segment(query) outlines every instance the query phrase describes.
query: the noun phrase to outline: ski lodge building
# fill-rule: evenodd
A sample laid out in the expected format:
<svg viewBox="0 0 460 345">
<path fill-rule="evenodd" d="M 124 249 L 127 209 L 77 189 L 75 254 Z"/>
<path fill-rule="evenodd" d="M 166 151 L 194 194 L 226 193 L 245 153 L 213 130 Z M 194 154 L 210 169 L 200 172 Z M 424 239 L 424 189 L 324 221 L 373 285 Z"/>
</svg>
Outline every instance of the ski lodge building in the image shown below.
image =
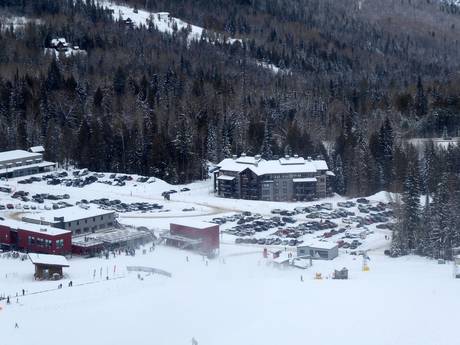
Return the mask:
<svg viewBox="0 0 460 345">
<path fill-rule="evenodd" d="M 22 218 L 23 222 L 31 225 L 48 226 L 58 231 L 58 229 L 69 232 L 71 237 L 71 244 L 69 252 L 80 255 L 93 255 L 104 250 L 125 247 L 132 247 L 146 242 L 151 239 L 152 235 L 147 229 L 141 230 L 133 228 L 123 227 L 116 221 L 117 215 L 115 211 L 101 209 L 94 205 L 89 205 L 84 208 L 76 206 L 36 213 L 27 214 Z"/>
<path fill-rule="evenodd" d="M 314 160 L 309 157 L 305 159 L 296 155 L 292 157 L 288 156 L 275 160 L 265 160 L 258 156 L 247 156 L 243 153 L 240 157 L 234 156 L 219 163 L 217 168 L 214 172 L 214 187 L 216 195 L 226 198 L 233 198 L 274 201 L 297 201 L 312 200 L 316 198 L 323 198 L 332 193 L 332 179 L 334 175 L 328 168 L 326 161 L 322 160 Z"/>
<path fill-rule="evenodd" d="M 56 228 L 43 225 L 33 224 L 18 221 L 10 219 L 0 220 L 0 248 L 11 250 L 19 250 L 27 252 L 32 252 L 50 254 L 58 254 L 62 255 L 71 253 L 72 245 L 71 232 L 66 230 Z"/>
<path fill-rule="evenodd" d="M 56 163 L 45 161 L 43 159 L 44 150 L 40 151 L 41 146 L 31 148 L 30 152 L 22 150 L 16 150 L 0 152 L 0 177 L 9 178 L 17 177 L 41 173 L 54 169 L 56 165 Z"/>
<path fill-rule="evenodd" d="M 78 206 L 70 207 L 47 211 L 40 213 L 34 213 L 28 214 L 21 219 L 26 223 L 42 224 L 66 230 L 71 231 L 73 235 L 77 235 L 95 233 L 96 231 L 114 227 L 116 220 L 116 212 L 111 210 L 104 210 L 93 206 L 86 209 Z"/>
</svg>

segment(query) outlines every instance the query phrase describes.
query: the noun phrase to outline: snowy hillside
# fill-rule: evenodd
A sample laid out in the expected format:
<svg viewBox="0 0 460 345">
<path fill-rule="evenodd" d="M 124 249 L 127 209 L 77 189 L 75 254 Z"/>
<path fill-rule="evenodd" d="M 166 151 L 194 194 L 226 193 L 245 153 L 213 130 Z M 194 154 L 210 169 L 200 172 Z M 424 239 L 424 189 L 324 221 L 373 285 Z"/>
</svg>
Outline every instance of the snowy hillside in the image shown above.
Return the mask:
<svg viewBox="0 0 460 345">
<path fill-rule="evenodd" d="M 217 41 L 221 43 L 234 44 L 244 42 L 240 39 L 229 37 L 224 37 L 224 35 L 210 31 L 206 31 L 206 29 L 186 22 L 178 18 L 172 16 L 167 12 L 150 12 L 140 9 L 135 9 L 129 6 L 116 4 L 108 0 L 106 0 L 99 3 L 113 11 L 113 18 L 118 19 L 126 20 L 130 19 L 136 27 L 147 26 L 151 23 L 156 27 L 158 31 L 171 35 L 175 32 L 188 32 L 187 39 L 188 37 L 189 42 L 204 39 L 209 42 Z M 255 64 L 276 74 L 279 73 L 289 73 L 289 71 L 280 68 L 273 64 L 261 61 L 256 61 Z"/>
<path fill-rule="evenodd" d="M 123 20 L 131 19 L 137 27 L 143 25 L 148 27 L 148 23 L 152 23 L 159 31 L 169 34 L 180 31 L 189 30 L 188 37 L 189 41 L 196 40 L 200 40 L 205 32 L 204 28 L 188 23 L 178 18 L 173 17 L 167 12 L 150 12 L 140 9 L 136 10 L 128 6 L 116 4 L 108 0 L 101 2 L 102 5 L 112 10 L 113 10 L 113 15 L 115 19 L 121 18 Z M 242 43 L 242 40 L 233 38 L 229 38 L 224 42 L 231 44 L 238 42 Z M 217 40 L 223 42 L 225 38 L 221 35 L 217 34 Z M 208 42 L 212 40 L 207 37 Z M 212 35 L 216 35 L 215 33 L 211 33 Z"/>
</svg>

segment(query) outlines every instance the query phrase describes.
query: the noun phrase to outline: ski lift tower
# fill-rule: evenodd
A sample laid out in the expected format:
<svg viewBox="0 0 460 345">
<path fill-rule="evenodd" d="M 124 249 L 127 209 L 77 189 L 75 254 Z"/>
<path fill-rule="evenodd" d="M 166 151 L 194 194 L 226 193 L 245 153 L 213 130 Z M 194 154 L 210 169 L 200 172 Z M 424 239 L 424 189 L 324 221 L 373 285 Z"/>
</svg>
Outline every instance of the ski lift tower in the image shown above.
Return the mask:
<svg viewBox="0 0 460 345">
<path fill-rule="evenodd" d="M 454 279 L 460 279 L 460 247 L 456 247 L 458 248 L 452 248 L 453 264 L 453 275 Z"/>
</svg>

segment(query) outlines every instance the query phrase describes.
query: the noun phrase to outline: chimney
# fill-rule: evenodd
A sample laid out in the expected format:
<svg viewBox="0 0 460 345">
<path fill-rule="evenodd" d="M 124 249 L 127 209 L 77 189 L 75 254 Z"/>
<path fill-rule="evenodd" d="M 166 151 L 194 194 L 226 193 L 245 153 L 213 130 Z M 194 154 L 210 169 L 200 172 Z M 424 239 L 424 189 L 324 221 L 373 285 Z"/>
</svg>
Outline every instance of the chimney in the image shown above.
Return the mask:
<svg viewBox="0 0 460 345">
<path fill-rule="evenodd" d="M 295 153 L 294 158 L 299 158 L 298 154 L 296 154 Z"/>
<path fill-rule="evenodd" d="M 285 155 L 285 159 L 289 160 L 290 156 L 289 155 Z"/>
<path fill-rule="evenodd" d="M 241 153 L 241 157 L 246 157 L 246 153 L 242 152 L 244 153 Z"/>
<path fill-rule="evenodd" d="M 232 159 L 235 160 L 237 159 L 237 155 L 232 155 Z"/>
<path fill-rule="evenodd" d="M 312 161 L 312 160 L 311 156 L 308 156 L 307 159 L 308 161 Z"/>
</svg>

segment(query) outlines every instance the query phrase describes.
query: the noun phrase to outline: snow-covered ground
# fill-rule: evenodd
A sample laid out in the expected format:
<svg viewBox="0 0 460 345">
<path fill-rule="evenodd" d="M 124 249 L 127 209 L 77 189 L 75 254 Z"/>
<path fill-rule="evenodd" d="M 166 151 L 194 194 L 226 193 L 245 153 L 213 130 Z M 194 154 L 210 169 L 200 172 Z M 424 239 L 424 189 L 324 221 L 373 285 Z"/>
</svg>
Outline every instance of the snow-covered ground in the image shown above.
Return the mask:
<svg viewBox="0 0 460 345">
<path fill-rule="evenodd" d="M 333 261 L 315 261 L 313 268 L 306 270 L 292 269 L 280 270 L 266 264 L 261 251 L 255 252 L 236 246 L 223 245 L 220 258 L 206 262 L 199 256 L 172 248 L 160 247 L 144 255 L 138 250 L 136 257 L 120 256 L 104 259 L 71 259 L 62 290 L 57 288 L 58 282 L 37 282 L 32 280 L 33 268 L 31 262 L 9 259 L 0 259 L 0 293 L 19 295 L 18 300 L 14 297 L 10 306 L 0 301 L 0 331 L 2 344 L 23 344 L 50 345 L 59 344 L 76 345 L 85 342 L 97 344 L 156 344 L 174 345 L 191 344 L 192 336 L 201 344 L 279 344 L 302 343 L 327 344 L 412 344 L 423 345 L 455 344 L 457 340 L 456 316 L 460 307 L 459 289 L 460 281 L 452 279 L 451 266 L 415 257 L 391 259 L 376 253 L 371 255 L 370 272 L 362 272 L 360 259 L 345 254 Z M 136 273 L 126 273 L 126 265 L 140 265 L 164 269 L 172 273 L 172 278 L 142 273 L 140 280 Z M 313 280 L 315 273 L 320 272 L 326 278 L 335 270 L 346 266 L 350 272 L 349 281 Z M 69 280 L 73 281 L 73 287 L 66 286 Z M 104 280 L 108 271 L 110 280 Z M 28 292 L 22 297 L 22 288 Z"/>
<path fill-rule="evenodd" d="M 278 269 L 268 264 L 270 260 L 262 257 L 263 245 L 234 245 L 235 236 L 223 233 L 220 256 L 212 261 L 179 249 L 157 246 L 154 252 L 138 250 L 135 257 L 122 254 L 114 257 L 85 259 L 78 257 L 69 258 L 70 268 L 64 269 L 65 279 L 59 282 L 33 281 L 33 265 L 27 260 L 0 258 L 0 296 L 12 296 L 10 305 L 0 301 L 0 344 L 58 344 L 77 345 L 83 341 L 99 344 L 190 344 L 193 336 L 200 344 L 282 344 L 310 342 L 318 344 L 414 344 L 435 345 L 456 343 L 457 336 L 455 316 L 460 306 L 459 294 L 460 280 L 453 279 L 452 265 L 438 265 L 436 261 L 412 256 L 395 259 L 384 256 L 383 252 L 389 245 L 389 230 L 381 230 L 372 225 L 368 228 L 375 231 L 363 241 L 362 249 L 368 249 L 370 272 L 362 272 L 362 258 L 341 249 L 339 257 L 331 261 L 314 261 L 311 268 L 304 270 L 296 268 Z M 136 183 L 136 176 L 124 186 L 112 186 L 102 183 L 94 183 L 83 188 L 47 185 L 45 181 L 19 185 L 16 178 L 6 182 L 14 189 L 37 193 L 69 194 L 68 202 L 73 203 L 81 199 L 106 198 L 131 202 L 144 201 L 161 203 L 169 212 L 134 212 L 119 214 L 121 223 L 145 226 L 156 229 L 167 229 L 170 221 L 184 217 L 205 221 L 243 211 L 249 211 L 268 216 L 273 208 L 291 209 L 330 201 L 335 209 L 337 202 L 346 200 L 338 196 L 310 203 L 272 202 L 221 199 L 212 194 L 212 181 L 197 182 L 186 186 L 191 190 L 171 194 L 171 201 L 164 201 L 161 192 L 172 189 L 178 190 L 185 186 L 173 186 L 157 179 L 150 183 Z M 144 273 L 127 272 L 127 266 L 142 266 L 158 268 L 172 273 L 172 278 Z M 333 269 L 349 268 L 350 280 L 340 281 L 330 279 Z M 389 195 L 383 192 L 370 197 L 371 204 L 388 201 Z M 20 204 L 8 194 L 0 192 L 0 204 Z M 2 217 L 19 217 L 22 209 L 0 211 Z M 278 249 L 294 252 L 296 247 L 283 246 Z M 299 221 L 307 221 L 304 214 L 293 216 Z M 324 279 L 314 280 L 316 273 L 321 273 Z M 335 241 L 339 239 L 338 235 L 326 240 Z M 221 225 L 224 230 L 235 224 Z M 193 206 L 196 211 L 182 211 Z M 71 279 L 74 287 L 66 286 Z M 304 239 L 315 238 L 316 233 Z M 56 289 L 61 282 L 64 288 Z M 108 173 L 102 180 L 108 180 Z"/>
<path fill-rule="evenodd" d="M 99 2 L 104 6 L 113 11 L 113 15 L 115 19 L 121 18 L 123 20 L 131 19 L 136 27 L 143 26 L 148 26 L 149 21 L 161 32 L 169 34 L 173 34 L 175 31 L 179 32 L 183 30 L 190 30 L 188 37 L 188 41 L 201 40 L 203 34 L 205 30 L 204 28 L 188 23 L 178 18 L 172 16 L 167 12 L 151 12 L 140 9 L 134 10 L 134 8 L 124 5 L 120 5 L 107 0 Z M 237 42 L 242 42 L 241 39 L 229 38 L 225 42 L 231 44 Z M 213 33 L 210 33 L 216 35 L 216 39 L 221 42 L 225 39 L 222 35 Z M 208 41 L 213 41 L 208 38 Z"/>
<path fill-rule="evenodd" d="M 123 20 L 131 19 L 133 23 L 136 27 L 144 26 L 148 26 L 148 23 L 152 23 L 156 27 L 158 31 L 171 35 L 175 32 L 179 32 L 189 30 L 187 37 L 188 41 L 198 41 L 204 38 L 203 33 L 207 31 L 206 41 L 211 43 L 216 42 L 231 44 L 237 43 L 243 43 L 242 39 L 230 37 L 225 37 L 221 33 L 217 33 L 198 26 L 194 25 L 183 20 L 172 16 L 167 12 L 151 12 L 141 9 L 134 10 L 134 8 L 127 5 L 117 4 L 109 0 L 99 0 L 99 3 L 113 11 L 113 16 L 116 20 L 120 18 Z M 260 61 L 255 61 L 256 65 L 271 71 L 276 74 L 281 72 L 289 75 L 290 71 L 282 69 L 271 63 Z"/>
</svg>

